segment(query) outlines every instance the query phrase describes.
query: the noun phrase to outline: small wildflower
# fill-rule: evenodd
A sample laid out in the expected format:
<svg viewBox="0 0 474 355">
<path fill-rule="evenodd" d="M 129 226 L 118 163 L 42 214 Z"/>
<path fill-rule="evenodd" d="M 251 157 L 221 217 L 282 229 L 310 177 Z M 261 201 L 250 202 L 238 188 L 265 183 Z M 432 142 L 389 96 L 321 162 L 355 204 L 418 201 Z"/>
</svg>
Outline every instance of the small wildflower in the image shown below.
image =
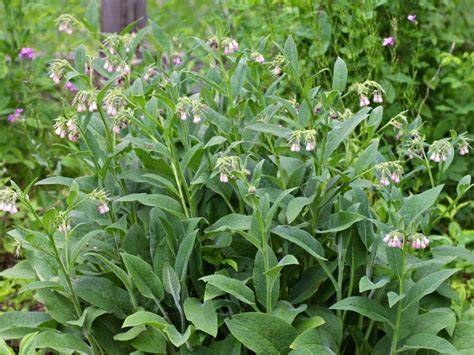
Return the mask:
<svg viewBox="0 0 474 355">
<path fill-rule="evenodd" d="M 180 66 L 182 63 L 183 62 L 181 56 L 177 54 L 176 53 L 173 57 L 173 65 L 176 66 Z"/>
<path fill-rule="evenodd" d="M 108 205 L 109 199 L 105 191 L 101 189 L 95 189 L 87 196 L 91 199 L 97 201 L 97 209 L 100 214 L 104 214 L 109 213 L 110 209 Z"/>
<path fill-rule="evenodd" d="M 108 213 L 110 209 L 109 208 L 107 204 L 103 203 L 102 203 L 97 206 L 98 211 L 100 214 L 104 214 Z"/>
<path fill-rule="evenodd" d="M 251 59 L 255 62 L 260 64 L 264 64 L 265 60 L 263 55 L 257 52 L 253 52 L 251 55 Z"/>
<path fill-rule="evenodd" d="M 359 99 L 359 103 L 360 107 L 365 107 L 370 105 L 370 101 L 369 100 L 365 95 L 361 95 Z"/>
<path fill-rule="evenodd" d="M 401 232 L 397 231 L 392 231 L 384 236 L 383 240 L 389 247 L 398 248 L 402 248 L 403 244 L 403 235 Z"/>
<path fill-rule="evenodd" d="M 68 82 L 65 83 L 64 88 L 65 89 L 71 92 L 76 92 L 77 90 L 76 86 L 72 83 L 68 81 Z"/>
<path fill-rule="evenodd" d="M 314 114 L 319 114 L 321 112 L 322 108 L 321 104 L 316 104 L 318 105 L 315 105 L 313 110 Z"/>
<path fill-rule="evenodd" d="M 73 33 L 73 26 L 76 22 L 76 21 L 73 16 L 72 16 L 68 14 L 64 14 L 60 16 L 59 17 L 56 21 L 58 25 L 58 30 L 67 34 L 70 35 Z"/>
<path fill-rule="evenodd" d="M 155 69 L 153 68 L 149 68 L 146 72 L 144 76 L 143 75 L 143 80 L 146 81 L 147 81 L 153 78 L 157 73 Z"/>
<path fill-rule="evenodd" d="M 227 183 L 234 172 L 238 172 L 244 175 L 248 175 L 249 171 L 243 167 L 239 157 L 235 156 L 223 156 L 218 158 L 216 164 L 216 169 L 220 175 L 219 179 L 221 183 Z"/>
<path fill-rule="evenodd" d="M 130 71 L 130 66 L 126 63 L 122 63 L 117 66 L 117 72 L 121 74 L 122 76 L 126 76 L 130 74 L 131 70 Z"/>
<path fill-rule="evenodd" d="M 0 211 L 9 212 L 7 213 L 13 214 L 18 212 L 17 205 L 16 207 L 17 194 L 15 191 L 9 188 L 5 188 L 1 190 L 0 191 Z"/>
<path fill-rule="evenodd" d="M 429 148 L 428 153 L 429 159 L 437 163 L 441 162 L 442 161 L 447 161 L 449 155 L 449 151 L 453 148 L 448 138 L 443 138 L 445 139 L 438 140 L 432 143 Z"/>
<path fill-rule="evenodd" d="M 21 49 L 19 53 L 19 57 L 22 59 L 26 59 L 30 60 L 34 59 L 35 55 L 35 53 L 33 49 L 28 47 L 25 47 Z"/>
<path fill-rule="evenodd" d="M 428 246 L 430 242 L 428 238 L 424 235 L 420 233 L 415 233 L 410 237 L 411 243 L 412 248 L 417 249 L 424 249 Z"/>
<path fill-rule="evenodd" d="M 56 60 L 50 63 L 49 68 L 50 68 L 49 75 L 49 76 L 53 81 L 56 85 L 59 84 L 64 75 L 65 70 L 66 68 L 69 64 L 67 60 L 62 59 L 60 60 Z"/>
<path fill-rule="evenodd" d="M 380 92 L 379 91 L 375 91 L 373 95 L 373 102 L 376 103 L 383 103 L 383 98 Z"/>
<path fill-rule="evenodd" d="M 233 54 L 234 52 L 239 50 L 239 44 L 234 39 L 228 38 L 224 38 L 221 43 L 221 47 L 225 48 L 224 49 L 224 54 L 227 55 Z"/>
<path fill-rule="evenodd" d="M 201 122 L 201 115 L 199 113 L 195 113 L 193 117 L 193 123 L 197 123 L 196 124 Z"/>
<path fill-rule="evenodd" d="M 250 185 L 248 188 L 248 192 L 252 194 L 255 194 L 256 192 L 256 187 L 254 185 Z"/>
<path fill-rule="evenodd" d="M 416 14 L 409 14 L 407 17 L 408 21 L 413 22 L 411 23 L 415 23 L 417 22 L 417 18 Z"/>
<path fill-rule="evenodd" d="M 24 110 L 22 108 L 18 108 L 13 112 L 15 113 L 10 114 L 7 119 L 9 121 L 7 122 L 13 123 L 18 121 L 22 119 L 22 114 Z"/>
<path fill-rule="evenodd" d="M 393 47 L 395 44 L 395 39 L 392 37 L 388 37 L 383 39 L 383 46 L 388 46 Z"/>
<path fill-rule="evenodd" d="M 378 164 L 375 168 L 379 175 L 379 181 L 381 185 L 385 186 L 389 186 L 391 181 L 396 184 L 400 182 L 403 170 L 399 163 L 395 162 L 386 162 Z"/>
<path fill-rule="evenodd" d="M 210 47 L 215 50 L 218 48 L 218 42 L 216 37 L 212 37 L 208 39 L 207 43 L 209 46 Z"/>
<path fill-rule="evenodd" d="M 226 183 L 230 180 L 228 180 L 228 175 L 224 173 L 221 173 L 220 176 L 220 182 L 222 183 Z"/>
<path fill-rule="evenodd" d="M 290 147 L 291 151 L 295 152 L 299 152 L 300 150 L 300 146 L 299 142 L 294 142 L 293 144 L 292 142 L 291 149 Z"/>
<path fill-rule="evenodd" d="M 104 99 L 104 106 L 107 113 L 111 116 L 115 116 L 122 112 L 126 105 L 126 102 L 123 96 L 122 89 L 118 88 L 116 88 L 108 92 Z"/>
</svg>

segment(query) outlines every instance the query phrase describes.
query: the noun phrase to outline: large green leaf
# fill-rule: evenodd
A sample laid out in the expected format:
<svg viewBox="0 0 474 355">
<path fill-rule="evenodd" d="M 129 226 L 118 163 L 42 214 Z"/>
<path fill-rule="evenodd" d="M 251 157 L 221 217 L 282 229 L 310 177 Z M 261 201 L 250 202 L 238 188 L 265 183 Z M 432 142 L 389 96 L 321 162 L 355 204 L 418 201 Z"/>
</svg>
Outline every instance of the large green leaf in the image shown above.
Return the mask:
<svg viewBox="0 0 474 355">
<path fill-rule="evenodd" d="M 428 190 L 416 195 L 411 196 L 406 198 L 402 206 L 399 211 L 400 216 L 404 217 L 407 223 L 411 222 L 433 205 L 436 201 L 444 185 L 440 185 L 436 187 Z"/>
<path fill-rule="evenodd" d="M 347 83 L 347 79 L 348 75 L 347 67 L 344 61 L 339 57 L 336 60 L 333 71 L 332 89 L 337 91 L 342 92 L 344 91 Z"/>
<path fill-rule="evenodd" d="M 353 311 L 362 315 L 370 319 L 377 321 L 385 322 L 391 325 L 390 317 L 386 309 L 381 304 L 374 300 L 364 297 L 358 296 L 354 296 L 342 300 L 330 307 L 330 309 L 341 310 L 346 310 Z"/>
<path fill-rule="evenodd" d="M 324 258 L 324 250 L 320 243 L 312 236 L 307 232 L 296 227 L 290 226 L 278 226 L 274 228 L 273 227 L 272 232 L 277 235 L 297 245 L 306 251 L 311 255 L 316 258 L 322 260 L 328 260 Z"/>
<path fill-rule="evenodd" d="M 35 336 L 29 348 L 32 349 L 51 349 L 56 351 L 62 354 L 71 354 L 75 352 L 84 353 L 88 354 L 92 352 L 85 342 L 81 340 L 78 336 L 71 334 L 61 333 L 56 331 L 50 330 L 39 332 L 36 336 Z"/>
<path fill-rule="evenodd" d="M 435 351 L 442 354 L 461 354 L 450 342 L 445 339 L 435 335 L 431 334 L 424 333 L 420 333 L 412 336 L 406 342 L 402 349 L 406 350 L 413 349 L 426 349 Z"/>
<path fill-rule="evenodd" d="M 241 231 L 250 229 L 251 221 L 252 217 L 250 216 L 239 214 L 228 214 L 220 219 L 211 226 L 206 229 L 206 233 L 224 231 L 228 230 L 233 231 Z"/>
<path fill-rule="evenodd" d="M 237 314 L 231 318 L 226 320 L 226 324 L 233 336 L 249 349 L 258 354 L 278 354 L 288 351 L 288 347 L 295 338 L 297 334 L 296 330 L 284 320 L 269 314 L 253 312 Z"/>
<path fill-rule="evenodd" d="M 179 217 L 183 217 L 181 205 L 174 199 L 168 196 L 160 194 L 155 194 L 138 193 L 134 194 L 126 195 L 116 200 L 116 202 L 138 202 L 146 206 L 158 207 Z"/>
<path fill-rule="evenodd" d="M 135 313 L 128 316 L 123 322 L 122 327 L 132 327 L 142 325 L 148 325 L 156 327 L 160 329 L 164 329 L 165 327 L 169 325 L 164 318 L 158 315 L 151 312 L 145 311 L 139 311 Z"/>
<path fill-rule="evenodd" d="M 164 291 L 162 283 L 159 277 L 154 272 L 151 266 L 145 261 L 138 256 L 131 255 L 126 253 L 121 253 L 122 258 L 134 284 L 143 296 L 160 301 L 164 298 Z"/>
<path fill-rule="evenodd" d="M 225 276 L 216 274 L 203 277 L 200 280 L 204 281 L 212 285 L 225 292 L 230 294 L 238 299 L 243 302 L 249 304 L 255 304 L 255 297 L 253 291 L 247 286 L 242 281 Z"/>
<path fill-rule="evenodd" d="M 316 231 L 319 233 L 331 233 L 340 231 L 345 230 L 352 226 L 355 223 L 366 219 L 366 217 L 357 213 L 348 211 L 342 211 L 330 215 L 329 220 L 328 229 L 321 231 Z"/>
<path fill-rule="evenodd" d="M 218 322 L 217 315 L 213 301 L 209 300 L 202 303 L 196 298 L 187 298 L 184 303 L 184 310 L 187 320 L 193 323 L 196 328 L 204 332 L 209 334 L 214 337 L 217 335 Z"/>
</svg>

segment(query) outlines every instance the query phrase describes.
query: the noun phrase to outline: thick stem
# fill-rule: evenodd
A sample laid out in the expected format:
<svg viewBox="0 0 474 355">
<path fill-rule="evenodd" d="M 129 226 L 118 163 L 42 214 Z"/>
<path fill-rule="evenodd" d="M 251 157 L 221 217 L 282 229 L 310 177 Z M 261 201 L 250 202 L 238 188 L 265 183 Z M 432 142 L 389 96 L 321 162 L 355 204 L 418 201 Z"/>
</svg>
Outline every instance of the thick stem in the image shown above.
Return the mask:
<svg viewBox="0 0 474 355">
<path fill-rule="evenodd" d="M 391 347 L 390 354 L 396 354 L 397 350 L 397 346 L 399 334 L 400 325 L 401 321 L 403 306 L 403 300 L 400 300 L 398 306 L 395 325 L 394 330 Z M 399 295 L 402 295 L 404 291 L 405 271 L 405 241 L 402 250 L 402 268 L 401 273 L 399 276 L 400 283 L 399 284 Z"/>
</svg>

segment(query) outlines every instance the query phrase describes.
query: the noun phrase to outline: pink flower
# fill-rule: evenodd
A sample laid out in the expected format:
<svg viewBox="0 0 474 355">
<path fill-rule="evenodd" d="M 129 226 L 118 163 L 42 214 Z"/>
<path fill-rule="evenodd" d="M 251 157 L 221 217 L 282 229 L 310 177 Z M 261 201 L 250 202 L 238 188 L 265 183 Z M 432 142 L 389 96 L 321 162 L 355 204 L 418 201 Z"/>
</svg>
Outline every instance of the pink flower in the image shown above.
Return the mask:
<svg viewBox="0 0 474 355">
<path fill-rule="evenodd" d="M 386 234 L 383 239 L 383 240 L 389 247 L 400 248 L 402 247 L 403 243 L 403 236 L 398 232 L 391 232 L 393 233 Z"/>
<path fill-rule="evenodd" d="M 77 89 L 74 84 L 68 81 L 68 82 L 65 83 L 64 88 L 65 89 L 71 92 L 73 92 L 77 91 Z"/>
<path fill-rule="evenodd" d="M 461 155 L 465 155 L 469 153 L 469 149 L 467 145 L 460 147 L 459 150 L 459 154 Z"/>
<path fill-rule="evenodd" d="M 383 98 L 380 92 L 376 91 L 375 93 L 374 91 L 373 98 L 373 102 L 376 103 L 383 103 Z"/>
<path fill-rule="evenodd" d="M 194 113 L 193 119 L 193 123 L 197 123 L 196 124 L 201 122 L 201 117 L 197 112 L 195 115 Z"/>
<path fill-rule="evenodd" d="M 379 182 L 384 186 L 386 186 L 390 185 L 390 182 L 388 178 L 384 175 L 383 174 L 380 178 Z"/>
<path fill-rule="evenodd" d="M 383 39 L 383 46 L 388 46 L 393 47 L 395 44 L 395 39 L 392 37 L 388 37 Z"/>
<path fill-rule="evenodd" d="M 98 211 L 100 214 L 104 214 L 108 213 L 110 209 L 109 208 L 106 203 L 102 203 L 97 206 Z"/>
<path fill-rule="evenodd" d="M 182 59 L 179 55 L 175 55 L 173 58 L 173 65 L 178 66 L 182 64 Z"/>
<path fill-rule="evenodd" d="M 361 95 L 360 98 L 360 102 L 359 100 L 360 107 L 364 107 L 370 105 L 370 101 L 369 100 L 365 95 Z"/>
<path fill-rule="evenodd" d="M 35 53 L 33 49 L 28 47 L 25 47 L 21 49 L 19 53 L 19 57 L 22 59 L 27 59 L 31 60 L 34 59 Z"/>
<path fill-rule="evenodd" d="M 407 17 L 408 21 L 413 22 L 411 23 L 416 23 L 416 18 L 417 18 L 416 14 L 409 14 Z"/>
<path fill-rule="evenodd" d="M 300 150 L 300 144 L 297 142 L 296 142 L 292 144 L 290 150 L 293 152 L 299 152 Z"/>
<path fill-rule="evenodd" d="M 117 125 L 118 126 L 114 126 L 112 129 L 112 131 L 116 134 L 120 134 L 121 130 L 121 127 Z"/>
<path fill-rule="evenodd" d="M 399 183 L 400 181 L 400 175 L 396 173 L 393 173 L 391 176 L 391 180 L 395 183 Z"/>
<path fill-rule="evenodd" d="M 310 141 L 309 140 L 306 144 L 306 151 L 314 151 L 315 147 L 315 146 L 314 142 Z"/>
<path fill-rule="evenodd" d="M 223 183 L 227 183 L 229 181 L 228 178 L 227 174 L 223 173 L 221 173 L 220 176 L 220 182 Z"/>
<path fill-rule="evenodd" d="M 25 111 L 21 108 L 17 108 L 14 113 L 9 115 L 7 120 L 9 121 L 7 122 L 13 123 L 21 119 L 22 117 L 22 112 Z"/>
</svg>

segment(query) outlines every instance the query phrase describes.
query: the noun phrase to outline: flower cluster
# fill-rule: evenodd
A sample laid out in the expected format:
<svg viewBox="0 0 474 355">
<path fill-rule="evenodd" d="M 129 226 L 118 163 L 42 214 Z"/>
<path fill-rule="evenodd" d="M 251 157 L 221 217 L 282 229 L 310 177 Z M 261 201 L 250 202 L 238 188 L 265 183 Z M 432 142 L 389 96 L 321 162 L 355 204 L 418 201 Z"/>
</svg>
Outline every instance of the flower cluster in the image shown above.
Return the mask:
<svg viewBox="0 0 474 355">
<path fill-rule="evenodd" d="M 239 50 L 239 45 L 237 41 L 231 38 L 224 38 L 221 42 L 221 47 L 224 48 L 224 53 L 225 55 L 229 55 Z"/>
<path fill-rule="evenodd" d="M 17 212 L 18 212 L 16 205 L 17 196 L 16 192 L 9 188 L 5 188 L 0 190 L 0 211 L 9 212 L 7 213 L 13 214 Z"/>
<path fill-rule="evenodd" d="M 126 105 L 126 101 L 124 98 L 122 90 L 119 88 L 115 88 L 107 93 L 107 94 L 104 98 L 104 107 L 107 113 L 112 116 L 115 116 L 124 109 Z"/>
<path fill-rule="evenodd" d="M 176 53 L 175 53 L 173 57 L 173 64 L 174 66 L 178 66 L 182 64 L 183 60 L 182 61 L 182 56 L 180 54 Z"/>
<path fill-rule="evenodd" d="M 469 153 L 469 149 L 470 147 L 467 139 L 466 139 L 464 134 L 462 134 L 459 136 L 459 140 L 457 144 L 459 154 L 461 155 L 465 155 Z"/>
<path fill-rule="evenodd" d="M 202 112 L 206 106 L 199 101 L 188 97 L 180 97 L 176 106 L 176 112 L 182 121 L 186 121 L 191 114 L 193 117 L 193 123 L 197 123 L 201 122 L 202 118 Z"/>
<path fill-rule="evenodd" d="M 55 124 L 54 126 L 55 130 L 55 134 L 56 134 L 61 138 L 66 138 L 66 135 L 70 141 L 75 142 L 79 140 L 79 133 L 77 125 L 77 122 L 75 118 L 66 119 L 65 117 L 59 117 L 55 120 Z"/>
<path fill-rule="evenodd" d="M 133 110 L 131 109 L 126 109 L 117 114 L 114 118 L 112 127 L 112 131 L 116 134 L 120 134 L 121 130 L 127 128 L 131 117 L 133 116 Z"/>
<path fill-rule="evenodd" d="M 21 49 L 18 55 L 20 59 L 26 59 L 30 60 L 34 59 L 35 55 L 35 53 L 33 49 L 28 47 L 25 47 Z"/>
<path fill-rule="evenodd" d="M 253 52 L 251 55 L 251 59 L 255 62 L 262 64 L 264 64 L 265 60 L 263 55 L 258 52 Z"/>
<path fill-rule="evenodd" d="M 76 21 L 74 17 L 68 14 L 63 14 L 57 18 L 56 22 L 58 26 L 58 30 L 67 34 L 70 35 L 73 33 L 73 28 L 76 23 Z"/>
<path fill-rule="evenodd" d="M 64 89 L 69 91 L 72 92 L 76 92 L 77 90 L 76 86 L 73 83 L 69 81 L 67 81 L 64 86 Z"/>
<path fill-rule="evenodd" d="M 69 217 L 67 215 L 64 211 L 60 211 L 55 220 L 57 226 L 58 224 L 58 230 L 59 232 L 64 234 L 68 232 L 71 228 L 69 221 Z"/>
<path fill-rule="evenodd" d="M 87 196 L 91 199 L 96 201 L 97 203 L 97 209 L 100 214 L 104 214 L 108 213 L 110 209 L 108 205 L 108 204 L 110 200 L 107 195 L 105 191 L 102 189 L 95 189 Z"/>
<path fill-rule="evenodd" d="M 55 84 L 59 84 L 63 78 L 66 67 L 70 65 L 69 64 L 68 61 L 64 59 L 59 59 L 61 60 L 55 60 L 51 62 L 49 67 L 50 69 L 49 73 L 49 77 L 52 79 Z"/>
<path fill-rule="evenodd" d="M 216 165 L 216 169 L 220 176 L 220 183 L 226 183 L 229 181 L 229 177 L 233 174 L 237 174 L 250 175 L 250 171 L 244 167 L 240 160 L 238 156 L 227 156 L 225 155 L 217 159 Z"/>
<path fill-rule="evenodd" d="M 7 119 L 9 121 L 7 122 L 13 123 L 18 121 L 22 119 L 23 115 L 22 114 L 24 110 L 22 108 L 18 108 L 13 112 L 15 113 L 10 114 Z"/>
<path fill-rule="evenodd" d="M 279 54 L 275 56 L 275 58 L 269 64 L 270 67 L 272 71 L 272 75 L 276 78 L 281 76 L 283 73 L 283 69 L 286 64 L 286 60 L 284 56 L 281 54 Z"/>
<path fill-rule="evenodd" d="M 85 111 L 93 112 L 97 111 L 96 93 L 95 90 L 91 90 L 87 91 L 78 91 L 73 101 L 73 105 L 77 104 L 77 112 L 87 112 Z"/>
<path fill-rule="evenodd" d="M 452 146 L 448 138 L 446 138 L 439 140 L 435 141 L 431 144 L 429 148 L 428 155 L 430 159 L 431 160 L 438 163 L 442 161 L 446 161 L 448 158 L 449 153 L 452 148 Z"/>
<path fill-rule="evenodd" d="M 148 81 L 156 76 L 157 72 L 158 71 L 154 68 L 148 68 L 143 77 L 144 82 L 145 81 Z"/>
<path fill-rule="evenodd" d="M 394 183 L 399 183 L 401 179 L 402 173 L 403 175 L 403 170 L 401 166 L 398 162 L 384 162 L 376 165 L 375 168 L 379 176 L 379 182 L 384 186 L 390 185 L 390 180 Z"/>
<path fill-rule="evenodd" d="M 372 98 L 373 102 L 378 104 L 383 103 L 383 95 L 384 91 L 380 84 L 374 81 L 368 80 L 363 83 L 357 83 L 353 85 L 349 88 L 349 92 L 354 91 L 358 94 L 359 98 L 359 103 L 360 107 L 365 107 L 370 105 L 370 101 L 369 99 L 370 93 L 374 97 Z"/>
<path fill-rule="evenodd" d="M 306 145 L 305 147 L 306 151 L 314 151 L 316 143 L 317 131 L 313 129 L 310 130 L 299 130 L 292 132 L 292 133 L 289 139 L 290 149 L 293 152 L 298 152 L 301 150 L 300 145 L 303 139 Z"/>
<path fill-rule="evenodd" d="M 396 230 L 389 233 L 384 236 L 383 241 L 390 247 L 398 248 L 402 248 L 403 244 L 403 234 L 399 231 Z"/>
<path fill-rule="evenodd" d="M 417 249 L 424 249 L 428 246 L 430 242 L 428 238 L 424 235 L 420 233 L 416 233 L 409 237 L 411 241 L 412 248 Z"/>
</svg>

